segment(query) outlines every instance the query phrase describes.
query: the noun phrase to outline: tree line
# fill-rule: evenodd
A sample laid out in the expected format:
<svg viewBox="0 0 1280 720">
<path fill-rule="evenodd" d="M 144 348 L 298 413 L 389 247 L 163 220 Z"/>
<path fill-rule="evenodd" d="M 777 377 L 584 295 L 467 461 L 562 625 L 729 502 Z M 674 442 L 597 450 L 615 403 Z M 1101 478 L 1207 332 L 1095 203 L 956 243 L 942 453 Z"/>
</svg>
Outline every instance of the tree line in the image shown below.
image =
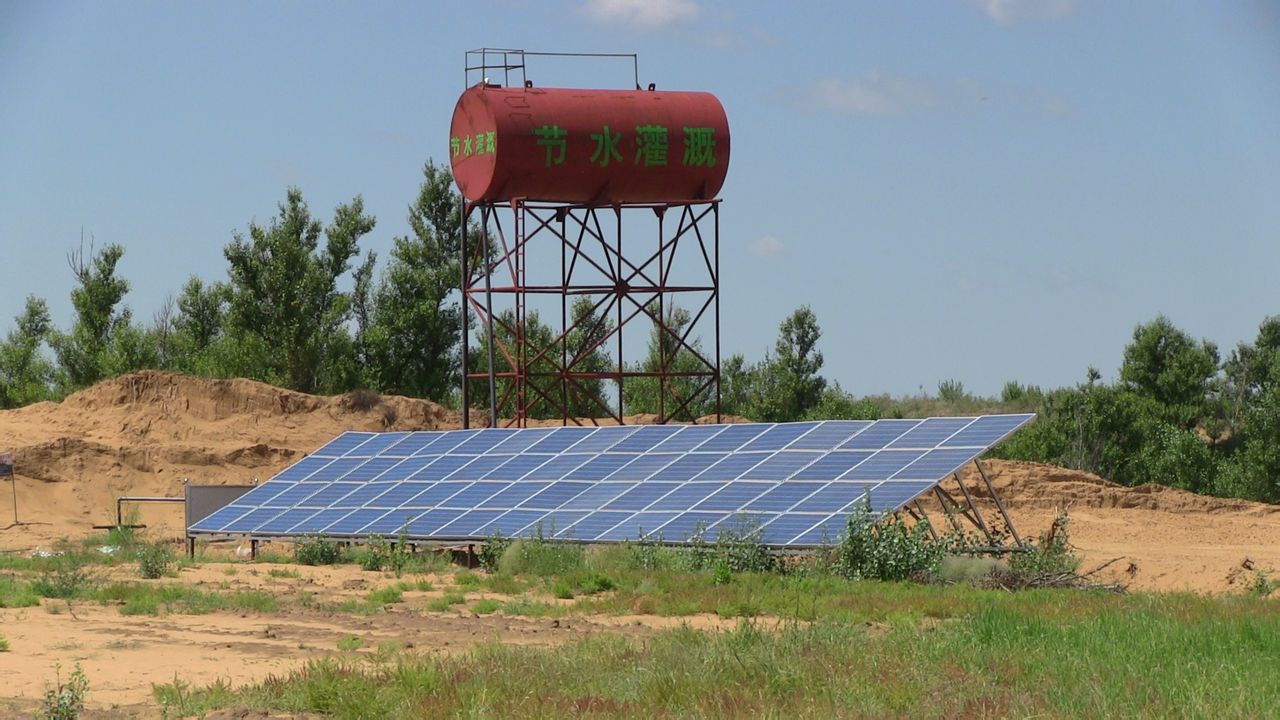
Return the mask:
<svg viewBox="0 0 1280 720">
<path fill-rule="evenodd" d="M 336 208 L 327 223 L 314 215 L 298 189 L 290 188 L 272 220 L 235 233 L 224 249 L 226 278 L 209 282 L 194 276 L 148 322 L 138 321 L 124 302 L 130 283 L 117 272 L 125 250 L 117 243 L 70 252 L 72 323 L 65 329 L 53 325 L 46 300 L 30 296 L 0 346 L 0 409 L 59 398 L 104 379 L 140 369 L 167 369 L 200 376 L 249 378 L 308 393 L 334 394 L 359 389 L 418 397 L 457 407 L 461 341 L 459 287 L 460 200 L 448 171 L 428 162 L 416 197 L 408 208 L 409 233 L 395 238 L 386 263 L 358 246 L 377 224 L 358 196 Z M 1195 340 L 1161 316 L 1136 328 L 1114 383 L 1103 383 L 1095 368 L 1076 386 L 1047 391 L 1010 381 L 999 398 L 974 398 L 956 380 L 940 383 L 936 397 L 855 396 L 822 375 L 821 331 L 815 312 L 802 306 L 782 321 L 774 346 L 755 362 L 734 354 L 721 365 L 721 412 L 760 421 L 866 419 L 1034 409 L 1039 419 L 995 450 L 999 455 L 1086 470 L 1127 485 L 1155 482 L 1204 493 L 1280 502 L 1280 316 L 1265 319 L 1253 344 L 1241 343 L 1223 360 L 1213 343 Z M 531 411 L 535 417 L 559 417 L 557 363 L 571 357 L 577 369 L 606 372 L 614 362 L 602 348 L 613 327 L 595 298 L 577 297 L 571 307 L 574 329 L 558 348 L 561 358 L 545 357 L 533 366 Z M 650 413 L 692 397 L 676 416 L 687 421 L 716 412 L 714 392 L 697 392 L 699 377 L 676 376 L 663 385 L 652 377 L 629 378 L 622 400 L 625 413 Z M 696 371 L 705 355 L 699 337 L 680 344 L 655 324 L 636 370 Z M 584 380 L 570 389 L 567 405 L 576 416 L 602 416 L 616 410 L 617 397 L 605 380 Z M 553 331 L 532 311 L 520 330 L 534 347 L 551 346 Z M 679 337 L 693 320 L 686 309 L 666 307 L 664 322 Z M 488 354 L 483 333 L 472 333 L 473 367 L 487 370 Z M 501 313 L 494 332 L 503 337 L 516 329 L 513 315 Z M 488 390 L 476 384 L 470 393 L 474 407 L 487 406 Z M 501 354 L 494 355 L 498 372 L 509 370 Z"/>
</svg>

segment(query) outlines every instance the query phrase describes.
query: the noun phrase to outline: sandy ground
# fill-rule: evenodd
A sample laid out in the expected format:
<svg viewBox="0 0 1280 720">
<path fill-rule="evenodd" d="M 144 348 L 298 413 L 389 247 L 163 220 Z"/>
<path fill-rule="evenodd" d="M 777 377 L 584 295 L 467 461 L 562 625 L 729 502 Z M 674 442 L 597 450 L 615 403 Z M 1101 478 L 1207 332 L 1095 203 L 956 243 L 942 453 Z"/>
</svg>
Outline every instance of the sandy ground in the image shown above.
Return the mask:
<svg viewBox="0 0 1280 720">
<path fill-rule="evenodd" d="M 253 382 L 196 379 L 166 373 L 145 372 L 110 380 L 64 400 L 0 413 L 0 451 L 12 448 L 17 458 L 18 514 L 27 524 L 0 529 L 0 551 L 25 554 L 94 532 L 90 526 L 114 522 L 114 499 L 120 495 L 180 495 L 183 481 L 220 484 L 265 479 L 344 430 L 445 429 L 459 426 L 457 415 L 429 402 L 388 396 L 369 403 L 304 395 Z M 682 622 L 714 628 L 718 618 L 591 617 L 560 622 L 421 611 L 431 593 L 409 593 L 404 605 L 367 617 L 292 609 L 268 616 L 222 613 L 199 616 L 125 617 L 116 608 L 45 600 L 40 608 L 0 611 L 0 630 L 13 648 L 0 656 L 0 698 L 0 716 L 27 713 L 60 662 L 65 669 L 80 661 L 93 682 L 93 706 L 118 709 L 115 716 L 154 716 L 155 708 L 146 709 L 152 685 L 179 678 L 199 686 L 223 679 L 235 685 L 292 669 L 308 659 L 338 652 L 337 640 L 354 635 L 366 640 L 360 653 L 375 653 L 379 643 L 394 641 L 428 652 L 449 652 L 487 641 L 551 644 L 603 629 L 639 634 Z M 992 481 L 1021 534 L 1033 537 L 1048 528 L 1061 507 L 1070 510 L 1070 537 L 1090 568 L 1115 559 L 1103 576 L 1145 591 L 1235 592 L 1252 580 L 1254 568 L 1280 572 L 1280 507 L 1200 496 L 1160 486 L 1124 488 L 1087 474 L 1034 463 L 986 461 Z M 242 565 L 230 576 L 223 564 L 184 570 L 177 582 L 233 588 L 263 588 L 282 595 L 309 592 L 328 598 L 361 595 L 376 586 L 356 568 L 297 568 L 300 578 L 270 578 L 267 567 Z M 151 537 L 177 539 L 181 533 L 181 505 L 141 506 L 139 516 Z M 962 475 L 987 520 L 998 525 L 1001 518 L 978 474 L 971 471 Z M 9 482 L 0 480 L 0 526 L 8 525 L 13 511 Z"/>
<path fill-rule="evenodd" d="M 156 717 L 151 685 L 182 681 L 198 687 L 221 681 L 237 686 L 288 672 L 313 659 L 340 654 L 370 656 L 390 648 L 445 654 L 469 649 L 481 643 L 553 645 L 603 631 L 639 636 L 683 624 L 702 629 L 725 629 L 736 622 L 712 616 L 677 617 L 627 616 L 538 619 L 475 614 L 463 606 L 444 612 L 427 612 L 426 603 L 453 588 L 449 575 L 424 576 L 434 584 L 432 591 L 405 591 L 403 601 L 367 616 L 298 608 L 297 597 L 305 591 L 320 605 L 365 596 L 369 591 L 394 584 L 394 576 L 365 572 L 354 566 L 319 567 L 211 563 L 182 570 L 178 577 L 159 581 L 226 591 L 264 590 L 285 600 L 283 610 L 268 614 L 223 612 L 201 615 L 124 616 L 113 606 L 45 599 L 40 607 L 0 610 L 0 631 L 9 641 L 11 651 L 0 653 L 0 713 L 27 717 L 61 664 L 63 676 L 79 662 L 90 679 L 92 708 L 115 708 L 127 716 Z M 355 636 L 363 643 L 358 650 L 339 651 L 338 642 Z M 135 580 L 134 568 L 121 566 L 110 570 L 122 580 Z M 488 598 L 511 599 L 473 590 L 467 593 L 467 604 Z M 298 574 L 297 578 L 270 576 L 271 568 Z"/>
</svg>

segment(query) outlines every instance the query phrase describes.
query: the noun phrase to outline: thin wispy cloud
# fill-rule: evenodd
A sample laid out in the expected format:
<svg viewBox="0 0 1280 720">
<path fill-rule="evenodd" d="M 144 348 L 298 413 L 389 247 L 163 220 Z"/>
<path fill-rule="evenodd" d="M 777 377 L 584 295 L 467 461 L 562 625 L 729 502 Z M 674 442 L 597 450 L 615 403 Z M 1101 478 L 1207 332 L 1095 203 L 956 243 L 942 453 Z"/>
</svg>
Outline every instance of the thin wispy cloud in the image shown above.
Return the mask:
<svg viewBox="0 0 1280 720">
<path fill-rule="evenodd" d="M 588 16 L 597 21 L 604 23 L 618 24 L 628 27 L 650 30 L 695 19 L 699 10 L 695 0 L 587 0 L 584 7 Z"/>
<path fill-rule="evenodd" d="M 967 83 L 959 82 L 944 84 L 929 79 L 877 72 L 870 72 L 860 77 L 819 79 L 791 89 L 788 95 L 790 99 L 813 111 L 825 111 L 851 115 L 891 115 L 920 110 L 929 110 L 951 105 L 966 98 L 976 100 L 982 95 Z"/>
<path fill-rule="evenodd" d="M 892 116 L 913 113 L 941 112 L 983 107 L 1012 107 L 1058 117 L 1073 115 L 1074 107 L 1066 99 L 1037 90 L 1002 84 L 987 86 L 968 79 L 942 80 L 874 71 L 852 78 L 823 78 L 784 89 L 777 96 L 786 103 L 812 112 L 826 112 L 851 116 Z"/>
<path fill-rule="evenodd" d="M 771 235 L 760 237 L 748 246 L 750 254 L 760 257 L 770 257 L 778 254 L 784 250 L 785 246 L 779 239 Z"/>
<path fill-rule="evenodd" d="M 1001 25 L 1010 25 L 1025 21 L 1052 20 L 1064 17 L 1072 13 L 1076 5 L 1075 0 L 967 0 L 971 4 L 976 5 L 993 21 Z"/>
</svg>

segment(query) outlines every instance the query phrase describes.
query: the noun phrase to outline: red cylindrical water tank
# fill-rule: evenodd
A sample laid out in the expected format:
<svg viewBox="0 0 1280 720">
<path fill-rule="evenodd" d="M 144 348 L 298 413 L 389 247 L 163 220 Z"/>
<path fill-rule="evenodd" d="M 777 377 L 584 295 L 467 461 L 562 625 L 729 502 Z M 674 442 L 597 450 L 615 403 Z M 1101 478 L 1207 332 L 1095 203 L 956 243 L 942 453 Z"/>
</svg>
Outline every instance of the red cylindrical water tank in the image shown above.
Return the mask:
<svg viewBox="0 0 1280 720">
<path fill-rule="evenodd" d="M 454 177 L 465 198 L 472 201 L 505 201 L 514 198 L 542 201 L 596 204 L 639 202 L 680 202 L 715 198 L 724 182 L 730 157 L 730 137 L 725 111 L 713 94 L 697 92 L 590 90 L 539 88 L 506 88 L 481 84 L 466 90 L 458 101 L 452 120 L 449 151 Z"/>
</svg>

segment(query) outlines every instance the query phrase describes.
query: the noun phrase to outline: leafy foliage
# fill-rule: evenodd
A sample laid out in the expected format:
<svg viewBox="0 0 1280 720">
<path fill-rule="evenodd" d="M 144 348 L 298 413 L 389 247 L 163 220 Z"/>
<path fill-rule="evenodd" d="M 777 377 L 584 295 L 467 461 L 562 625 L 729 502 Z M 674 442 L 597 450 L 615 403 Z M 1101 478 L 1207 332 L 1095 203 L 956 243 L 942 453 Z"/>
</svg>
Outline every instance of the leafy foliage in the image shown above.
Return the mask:
<svg viewBox="0 0 1280 720">
<path fill-rule="evenodd" d="M 89 687 L 89 682 L 78 662 L 74 670 L 64 683 L 60 675 L 61 665 L 56 666 L 55 686 L 46 690 L 38 711 L 38 717 L 44 720 L 75 720 L 85 708 L 85 702 Z"/>
<path fill-rule="evenodd" d="M 140 576 L 144 579 L 157 579 L 164 576 L 168 572 L 174 561 L 173 555 L 169 548 L 163 545 L 155 544 L 143 545 L 135 554 L 138 563 Z"/>
<path fill-rule="evenodd" d="M 816 349 L 821 332 L 816 316 L 810 308 L 803 306 L 792 313 L 779 325 L 779 335 L 772 354 L 767 354 L 762 362 L 747 367 L 739 357 L 731 358 L 725 374 L 728 378 L 729 393 L 725 394 L 725 413 L 745 415 L 757 421 L 780 422 L 800 419 L 809 415 L 825 403 L 847 399 L 840 394 L 828 394 L 828 381 L 819 374 L 824 362 L 823 354 Z M 839 412 L 829 406 L 825 412 Z"/>
<path fill-rule="evenodd" d="M 904 520 L 895 515 L 882 519 L 870 511 L 869 503 L 850 514 L 846 532 L 835 549 L 835 560 L 832 568 L 835 574 L 852 579 L 871 579 L 884 581 L 919 580 L 928 579 L 937 573 L 945 546 L 932 540 L 923 522 L 908 528 Z"/>
<path fill-rule="evenodd" d="M 1009 559 L 1009 570 L 1027 580 L 1032 580 L 1037 577 L 1076 573 L 1080 564 L 1080 558 L 1075 553 L 1070 543 L 1068 530 L 1069 520 L 1067 512 L 1063 509 L 1048 530 L 1036 541 L 1029 541 L 1029 552 L 1013 554 Z"/>
<path fill-rule="evenodd" d="M 395 238 L 388 265 L 376 286 L 371 283 L 372 258 L 357 272 L 354 310 L 358 327 L 359 343 L 370 381 L 385 392 L 443 400 L 456 388 L 458 367 L 457 347 L 460 335 L 460 309 L 455 295 L 461 283 L 457 249 L 460 242 L 460 197 L 452 190 L 452 180 L 447 170 L 428 162 L 424 168 L 424 179 L 415 202 L 410 206 L 408 220 L 413 234 Z"/>
<path fill-rule="evenodd" d="M 376 220 L 365 214 L 360 196 L 337 208 L 327 229 L 313 217 L 298 188 L 290 188 L 276 218 L 265 226 L 250 222 L 247 236 L 237 233 L 223 252 L 230 266 L 228 335 L 232 342 L 247 342 L 259 379 L 278 381 L 303 393 L 342 388 L 354 359 L 354 347 L 345 325 L 351 314 L 351 294 L 338 289 L 339 280 L 349 271 L 351 260 L 359 254 L 358 240 L 373 229 Z"/>
<path fill-rule="evenodd" d="M 306 565 L 333 565 L 341 561 L 342 549 L 337 543 L 321 535 L 313 535 L 302 538 L 294 547 L 295 559 L 300 563 Z"/>
<path fill-rule="evenodd" d="M 644 372 L 665 371 L 671 375 L 667 378 L 641 377 L 629 379 L 624 390 L 624 412 L 660 414 L 682 421 L 691 421 L 714 412 L 714 392 L 709 391 L 707 356 L 699 338 L 689 335 L 693 317 L 686 309 L 672 306 L 665 309 L 665 317 L 662 325 L 655 321 L 650 331 L 645 357 L 634 369 Z M 645 311 L 655 320 L 658 316 L 658 308 L 655 303 Z"/>
<path fill-rule="evenodd" d="M 23 313 L 15 317 L 16 329 L 9 332 L 5 340 L 0 343 L 0 408 L 13 408 L 47 399 L 51 396 L 55 367 L 41 352 L 41 347 L 49 338 L 53 328 L 47 304 L 43 299 L 31 295 L 26 301 Z"/>
</svg>

